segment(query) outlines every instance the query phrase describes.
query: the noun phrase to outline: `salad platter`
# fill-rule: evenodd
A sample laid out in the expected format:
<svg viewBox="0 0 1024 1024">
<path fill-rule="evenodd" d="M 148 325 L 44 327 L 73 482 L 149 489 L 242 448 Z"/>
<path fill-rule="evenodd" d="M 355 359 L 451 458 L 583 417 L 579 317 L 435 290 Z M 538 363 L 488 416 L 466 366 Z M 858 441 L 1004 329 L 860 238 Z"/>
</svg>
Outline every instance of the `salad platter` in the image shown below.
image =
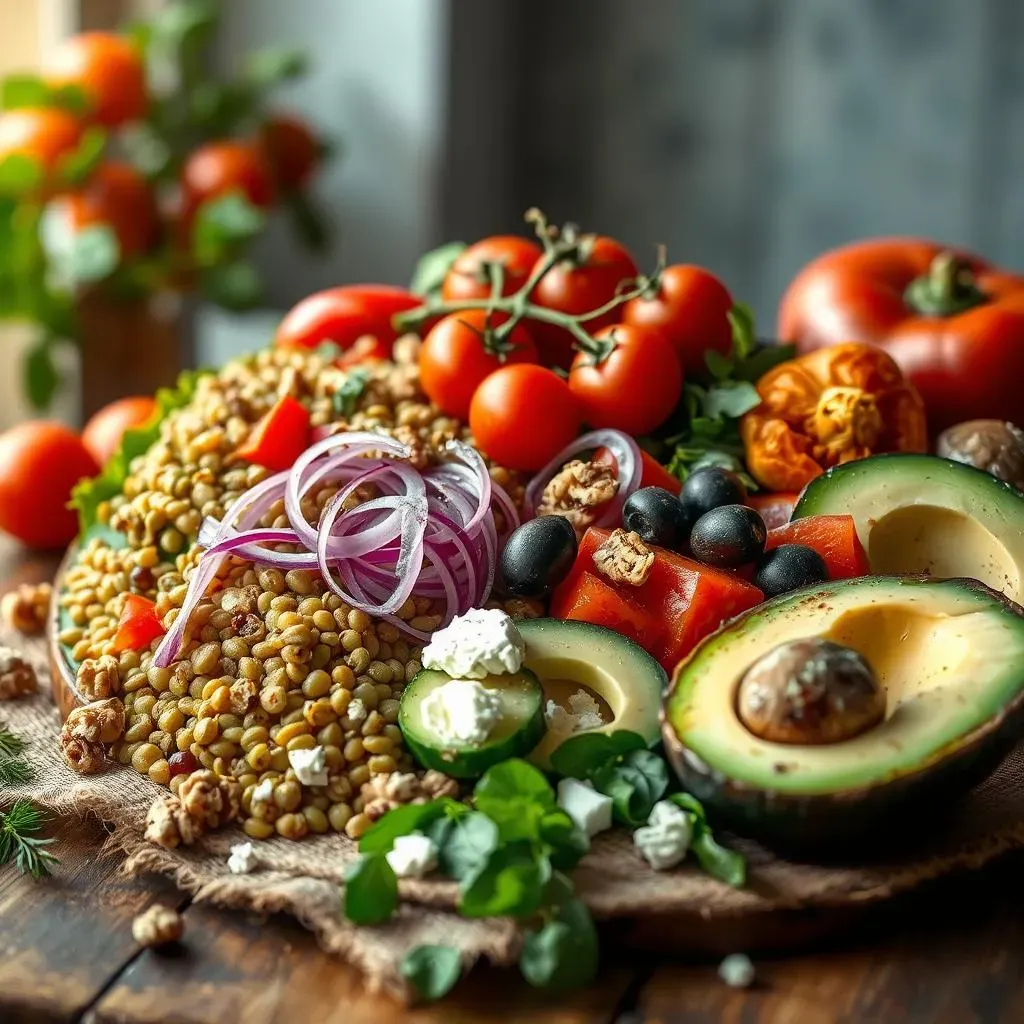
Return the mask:
<svg viewBox="0 0 1024 1024">
<path fill-rule="evenodd" d="M 956 817 L 966 795 L 996 770 L 1020 739 L 1024 716 L 1024 440 L 1004 396 L 965 386 L 950 400 L 950 377 L 961 372 L 922 361 L 922 332 L 987 308 L 992 273 L 978 260 L 922 243 L 866 242 L 808 267 L 785 300 L 781 342 L 758 341 L 750 314 L 709 271 L 659 258 L 646 275 L 617 240 L 554 226 L 531 210 L 535 238 L 500 236 L 427 254 L 411 288 L 347 285 L 305 298 L 282 321 L 273 345 L 161 392 L 151 418 L 127 431 L 100 475 L 74 488 L 80 531 L 54 586 L 49 646 L 64 761 L 81 776 L 133 771 L 158 789 L 145 821 L 146 841 L 165 851 L 183 850 L 235 829 L 229 871 L 249 873 L 264 841 L 342 837 L 351 847 L 340 912 L 354 928 L 387 928 L 405 898 L 436 882 L 461 917 L 515 919 L 521 935 L 520 969 L 529 984 L 559 989 L 589 984 L 599 967 L 590 875 L 596 858 L 669 894 L 697 872 L 723 897 L 725 929 L 700 936 L 703 948 L 752 941 L 765 920 L 737 927 L 784 856 L 791 868 L 884 861 L 886 840 L 931 856 L 925 824 Z M 401 974 L 422 997 L 441 997 L 463 971 L 459 952 L 434 943 L 409 951 Z M 650 906 L 659 945 L 679 947 L 681 930 L 711 912 L 662 913 Z M 835 335 L 837 267 L 855 268 L 862 293 Z M 917 310 L 912 326 L 864 314 L 866 302 Z"/>
</svg>

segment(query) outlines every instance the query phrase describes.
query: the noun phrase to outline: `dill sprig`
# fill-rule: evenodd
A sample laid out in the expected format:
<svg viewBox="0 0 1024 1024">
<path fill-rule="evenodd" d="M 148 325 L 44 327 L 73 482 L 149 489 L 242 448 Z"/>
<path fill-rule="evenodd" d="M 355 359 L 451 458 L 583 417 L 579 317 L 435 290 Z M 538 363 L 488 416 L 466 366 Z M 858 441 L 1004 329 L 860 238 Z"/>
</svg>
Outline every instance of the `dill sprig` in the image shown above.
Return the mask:
<svg viewBox="0 0 1024 1024">
<path fill-rule="evenodd" d="M 47 816 L 27 800 L 22 799 L 16 802 L 8 812 L 0 812 L 0 865 L 12 863 L 23 874 L 28 874 L 37 880 L 51 874 L 51 866 L 57 863 L 57 859 L 44 848 L 55 841 L 51 838 L 39 838 L 35 835 L 48 821 Z"/>
<path fill-rule="evenodd" d="M 0 759 L 13 757 L 22 753 L 26 746 L 25 740 L 10 731 L 5 722 L 0 721 Z"/>
<path fill-rule="evenodd" d="M 26 745 L 24 740 L 9 730 L 5 723 L 0 722 L 0 787 L 9 786 L 26 782 L 33 776 L 32 766 L 21 754 Z"/>
</svg>

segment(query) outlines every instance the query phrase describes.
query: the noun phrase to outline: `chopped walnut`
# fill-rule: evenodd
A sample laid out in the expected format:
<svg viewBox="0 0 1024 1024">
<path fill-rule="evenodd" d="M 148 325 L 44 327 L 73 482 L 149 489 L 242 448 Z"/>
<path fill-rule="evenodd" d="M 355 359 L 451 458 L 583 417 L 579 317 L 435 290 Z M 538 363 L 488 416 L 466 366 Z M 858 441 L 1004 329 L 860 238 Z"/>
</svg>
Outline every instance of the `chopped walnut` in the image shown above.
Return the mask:
<svg viewBox="0 0 1024 1024">
<path fill-rule="evenodd" d="M 548 483 L 544 490 L 537 512 L 538 516 L 559 515 L 569 520 L 579 533 L 595 522 L 597 509 L 613 498 L 618 491 L 619 485 L 613 466 L 600 463 L 575 460 L 565 465 Z"/>
<path fill-rule="evenodd" d="M 23 584 L 13 591 L 5 595 L 0 603 L 0 615 L 6 625 L 24 634 L 37 634 L 44 630 L 53 588 L 49 582 L 40 584 Z"/>
<path fill-rule="evenodd" d="M 446 796 L 455 797 L 459 791 L 458 783 L 441 772 L 430 770 L 421 778 L 412 773 L 396 773 L 375 776 L 362 786 L 363 813 L 373 822 L 395 808 L 406 804 L 419 804 Z"/>
<path fill-rule="evenodd" d="M 67 763 L 77 772 L 81 774 L 93 774 L 102 771 L 106 765 L 105 751 L 102 743 L 98 741 L 91 741 L 73 733 L 66 721 L 60 733 L 60 749 Z"/>
<path fill-rule="evenodd" d="M 594 554 L 593 559 L 596 568 L 614 582 L 638 586 L 646 582 L 655 559 L 655 553 L 645 544 L 637 533 L 617 528 Z"/>
<path fill-rule="evenodd" d="M 0 647 L 0 700 L 7 700 L 26 695 L 36 692 L 38 683 L 35 670 L 18 652 L 11 648 L 5 647 Z"/>
<path fill-rule="evenodd" d="M 257 696 L 257 687 L 255 682 L 247 678 L 237 678 L 230 688 L 230 695 L 232 711 L 239 716 L 243 716 L 252 708 Z"/>
<path fill-rule="evenodd" d="M 155 904 L 133 919 L 132 934 L 135 941 L 143 947 L 157 947 L 180 941 L 184 932 L 184 920 L 176 910 L 159 904 Z"/>
<path fill-rule="evenodd" d="M 236 819 L 241 808 L 241 786 L 233 779 L 220 777 L 210 770 L 200 770 L 190 774 L 178 788 L 177 795 L 185 812 L 204 827 L 213 829 Z"/>
<path fill-rule="evenodd" d="M 148 841 L 166 849 L 174 849 L 180 845 L 191 846 L 204 832 L 201 823 L 190 817 L 183 807 L 178 797 L 171 793 L 165 793 L 154 801 L 147 814 L 145 836 Z"/>
<path fill-rule="evenodd" d="M 93 744 L 97 743 L 110 744 L 121 738 L 125 727 L 125 710 L 120 698 L 111 698 L 75 708 L 70 712 L 64 727 L 74 737 Z"/>
<path fill-rule="evenodd" d="M 97 659 L 87 659 L 80 664 L 76 676 L 76 687 L 80 695 L 88 701 L 104 700 L 117 695 L 121 692 L 121 683 L 119 673 L 118 659 L 111 655 L 103 655 Z"/>
</svg>

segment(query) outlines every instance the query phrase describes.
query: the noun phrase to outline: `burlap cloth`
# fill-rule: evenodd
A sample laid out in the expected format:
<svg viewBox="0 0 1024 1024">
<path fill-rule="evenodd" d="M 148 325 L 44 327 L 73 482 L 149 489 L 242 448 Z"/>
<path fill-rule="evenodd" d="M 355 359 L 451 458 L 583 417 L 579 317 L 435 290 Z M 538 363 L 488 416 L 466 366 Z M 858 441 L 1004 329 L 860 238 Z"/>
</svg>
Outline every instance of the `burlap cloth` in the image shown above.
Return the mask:
<svg viewBox="0 0 1024 1024">
<path fill-rule="evenodd" d="M 481 957 L 501 965 L 515 962 L 520 940 L 515 923 L 504 919 L 466 920 L 452 912 L 456 889 L 448 882 L 402 882 L 402 910 L 387 926 L 351 927 L 339 913 L 339 886 L 356 845 L 343 836 L 315 836 L 296 842 L 276 838 L 257 844 L 261 865 L 252 875 L 231 875 L 225 866 L 230 846 L 246 838 L 238 827 L 210 835 L 195 846 L 167 852 L 143 840 L 144 819 L 151 801 L 163 790 L 129 769 L 113 768 L 98 776 L 78 777 L 57 754 L 59 718 L 51 699 L 43 644 L 0 636 L 1 641 L 21 648 L 40 672 L 40 692 L 36 697 L 0 704 L 0 717 L 29 742 L 27 754 L 37 772 L 32 783 L 0 791 L 0 808 L 25 795 L 56 815 L 95 815 L 110 832 L 104 853 L 123 858 L 123 871 L 129 875 L 153 872 L 169 877 L 196 899 L 262 913 L 288 912 L 316 933 L 323 948 L 345 958 L 363 971 L 370 987 L 406 995 L 397 967 L 405 953 L 421 943 L 442 943 L 462 949 L 467 967 Z M 634 851 L 629 834 L 620 831 L 602 835 L 573 874 L 577 888 L 598 919 L 659 917 L 686 929 L 697 921 L 763 915 L 796 908 L 848 907 L 880 900 L 957 869 L 975 868 L 1010 849 L 1024 847 L 1024 749 L 1022 745 L 987 783 L 963 800 L 919 849 L 868 864 L 822 866 L 784 861 L 748 840 L 733 842 L 749 856 L 749 887 L 736 891 L 713 880 L 688 863 L 674 872 L 652 872 Z"/>
</svg>

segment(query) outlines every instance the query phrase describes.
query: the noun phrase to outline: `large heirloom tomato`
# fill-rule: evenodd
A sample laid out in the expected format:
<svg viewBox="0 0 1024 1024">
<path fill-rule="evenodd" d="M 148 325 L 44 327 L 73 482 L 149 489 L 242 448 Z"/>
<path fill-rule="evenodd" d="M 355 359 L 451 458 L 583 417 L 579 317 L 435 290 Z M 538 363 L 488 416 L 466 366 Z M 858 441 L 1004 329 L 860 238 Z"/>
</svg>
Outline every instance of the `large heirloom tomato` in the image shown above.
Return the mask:
<svg viewBox="0 0 1024 1024">
<path fill-rule="evenodd" d="M 779 337 L 795 343 L 804 352 L 853 340 L 879 345 L 893 357 L 924 399 L 932 432 L 975 417 L 1024 422 L 1024 393 L 1019 382 L 1024 378 L 1024 277 L 1001 271 L 973 255 L 947 250 L 933 242 L 911 239 L 882 239 L 855 243 L 830 252 L 811 262 L 793 281 L 784 295 L 779 314 Z"/>
</svg>

